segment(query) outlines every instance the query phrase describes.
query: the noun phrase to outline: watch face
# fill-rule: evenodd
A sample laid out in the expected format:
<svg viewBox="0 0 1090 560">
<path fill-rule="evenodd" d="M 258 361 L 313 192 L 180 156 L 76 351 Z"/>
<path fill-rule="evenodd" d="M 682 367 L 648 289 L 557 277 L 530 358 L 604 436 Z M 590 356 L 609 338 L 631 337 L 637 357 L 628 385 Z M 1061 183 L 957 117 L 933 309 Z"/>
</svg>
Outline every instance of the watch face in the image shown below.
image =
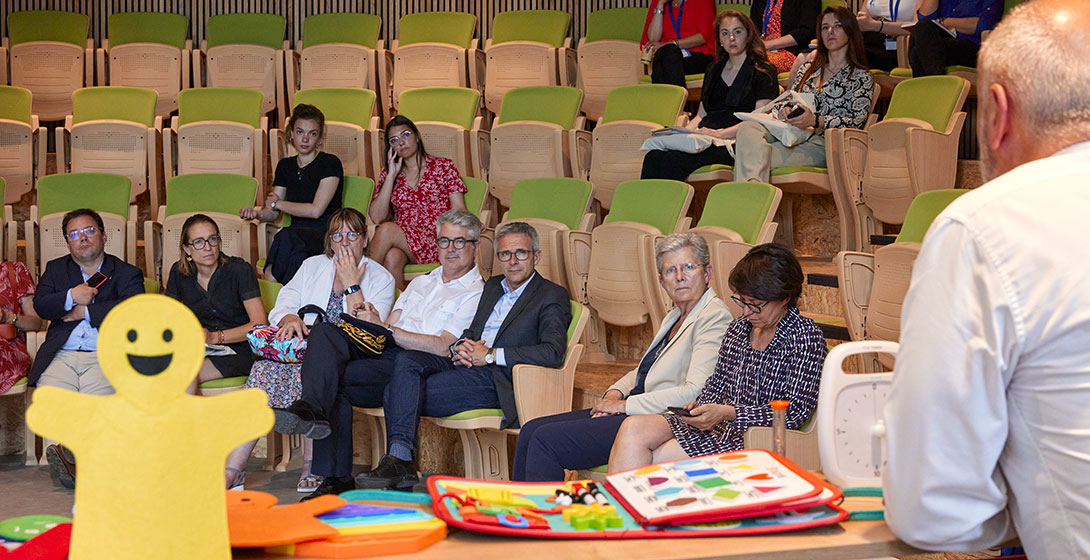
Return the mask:
<svg viewBox="0 0 1090 560">
<path fill-rule="evenodd" d="M 485 363 L 488 364 L 493 364 L 494 362 L 494 356 L 490 351 L 485 357 Z"/>
</svg>

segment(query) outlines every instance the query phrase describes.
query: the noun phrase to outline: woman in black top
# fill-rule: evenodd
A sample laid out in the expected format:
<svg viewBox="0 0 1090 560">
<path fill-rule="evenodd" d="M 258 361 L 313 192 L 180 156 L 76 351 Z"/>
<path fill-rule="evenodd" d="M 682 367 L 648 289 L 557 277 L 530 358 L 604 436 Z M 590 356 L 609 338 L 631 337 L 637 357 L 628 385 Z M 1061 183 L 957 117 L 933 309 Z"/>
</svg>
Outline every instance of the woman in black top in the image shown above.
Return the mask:
<svg viewBox="0 0 1090 560">
<path fill-rule="evenodd" d="M 719 40 L 717 46 L 717 62 L 709 66 L 705 76 L 698 116 L 690 125 L 702 133 L 724 139 L 734 139 L 740 120 L 735 116 L 735 112 L 750 112 L 778 96 L 778 87 L 774 67 L 770 64 L 754 23 L 743 13 L 733 10 L 725 10 L 716 16 L 715 31 Z M 701 152 L 693 154 L 675 150 L 652 150 L 645 155 L 641 178 L 646 179 L 652 178 L 684 180 L 695 170 L 709 164 L 732 164 L 733 159 L 726 147 L 713 145 Z"/>
<path fill-rule="evenodd" d="M 220 237 L 217 225 L 210 217 L 197 213 L 187 219 L 183 225 L 180 246 L 184 258 L 172 265 L 165 294 L 182 302 L 196 315 L 204 331 L 206 344 L 226 346 L 234 350 L 235 354 L 207 357 L 188 392 L 194 394 L 199 383 L 223 377 L 247 376 L 255 359 L 245 336 L 254 325 L 268 323 L 253 266 L 239 258 L 226 256 L 220 250 Z"/>
<path fill-rule="evenodd" d="M 324 116 L 315 106 L 300 104 L 295 107 L 288 122 L 289 138 L 298 155 L 281 159 L 277 164 L 272 190 L 261 209 L 244 208 L 239 211 L 242 218 L 271 222 L 283 212 L 291 217 L 291 224 L 277 233 L 269 250 L 265 266 L 265 277 L 284 284 L 290 281 L 304 259 L 323 252 L 324 237 L 330 215 L 341 207 L 343 167 L 335 155 L 320 151 L 324 130 Z"/>
</svg>

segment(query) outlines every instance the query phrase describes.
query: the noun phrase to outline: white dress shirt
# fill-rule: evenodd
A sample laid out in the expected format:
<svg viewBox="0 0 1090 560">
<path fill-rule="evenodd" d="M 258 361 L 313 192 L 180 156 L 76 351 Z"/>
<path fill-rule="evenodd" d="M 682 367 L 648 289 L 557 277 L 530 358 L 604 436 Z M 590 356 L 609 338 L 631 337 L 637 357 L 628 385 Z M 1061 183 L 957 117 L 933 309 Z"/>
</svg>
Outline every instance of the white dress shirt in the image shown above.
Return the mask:
<svg viewBox="0 0 1090 560">
<path fill-rule="evenodd" d="M 393 306 L 394 311 L 401 310 L 401 315 L 393 326 L 409 332 L 439 337 L 445 331 L 458 338 L 470 326 L 483 290 L 484 282 L 475 266 L 459 278 L 444 283 L 442 279 L 442 267 L 436 269 L 411 281 Z"/>
<path fill-rule="evenodd" d="M 277 297 L 275 306 L 269 313 L 269 323 L 276 326 L 284 316 L 295 313 L 302 307 L 308 304 L 313 304 L 323 309 L 328 304 L 335 277 L 335 264 L 331 257 L 322 254 L 305 259 L 294 277 L 282 288 Z M 387 318 L 393 303 L 395 286 L 393 276 L 379 263 L 363 256 L 360 262 L 366 262 L 367 266 L 359 283 L 364 299 L 373 305 L 383 321 Z M 343 309 L 347 314 L 351 310 Z"/>
<path fill-rule="evenodd" d="M 536 270 L 516 289 L 512 291 L 506 278 L 501 280 L 501 284 L 504 294 L 497 301 L 482 330 L 482 339 L 485 345 L 492 348 L 499 330 L 507 316 L 519 298 L 536 275 Z M 506 367 L 504 348 L 497 348 L 495 352 L 495 364 Z"/>
<path fill-rule="evenodd" d="M 1090 558 L 1090 245 L 1085 236 L 1090 197 L 1090 142 L 1085 142 L 1021 166 L 954 201 L 932 224 L 915 265 L 902 316 L 900 348 L 886 411 L 888 466 L 884 482 L 887 522 L 900 539 L 921 548 L 971 552 L 997 545 L 1017 532 L 1030 558 Z"/>
</svg>

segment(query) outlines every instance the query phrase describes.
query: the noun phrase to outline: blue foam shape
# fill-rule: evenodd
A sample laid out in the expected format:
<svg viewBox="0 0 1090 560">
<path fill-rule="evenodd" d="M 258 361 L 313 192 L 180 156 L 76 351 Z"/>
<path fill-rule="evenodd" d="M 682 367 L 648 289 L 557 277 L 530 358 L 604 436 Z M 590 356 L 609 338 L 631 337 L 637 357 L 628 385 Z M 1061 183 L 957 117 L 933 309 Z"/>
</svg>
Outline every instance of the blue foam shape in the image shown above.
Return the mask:
<svg viewBox="0 0 1090 560">
<path fill-rule="evenodd" d="M 690 477 L 696 477 L 714 475 L 718 475 L 718 470 L 711 468 L 700 469 L 687 471 L 684 472 Z"/>
<path fill-rule="evenodd" d="M 324 523 L 339 528 L 346 527 L 356 527 L 422 521 L 427 521 L 435 518 L 433 516 L 420 512 L 415 512 L 411 514 L 383 516 L 353 517 L 344 517 L 327 520 L 321 519 Z"/>
<path fill-rule="evenodd" d="M 340 508 L 322 514 L 316 517 L 324 521 L 332 518 L 345 517 L 384 516 L 411 513 L 417 511 L 410 508 L 402 508 L 386 506 L 379 506 L 351 503 Z"/>
<path fill-rule="evenodd" d="M 704 462 L 700 459 L 691 459 L 689 460 L 674 462 L 674 466 L 678 467 L 682 467 L 701 464 Z"/>
<path fill-rule="evenodd" d="M 681 492 L 683 490 L 679 487 L 669 487 L 664 489 L 656 491 L 655 495 L 660 497 L 665 496 L 676 494 Z"/>
<path fill-rule="evenodd" d="M 388 490 L 362 489 L 343 492 L 338 496 L 350 502 L 368 500 L 406 503 L 424 505 L 428 505 L 432 504 L 432 500 L 429 494 L 425 493 L 418 493 Z"/>
</svg>

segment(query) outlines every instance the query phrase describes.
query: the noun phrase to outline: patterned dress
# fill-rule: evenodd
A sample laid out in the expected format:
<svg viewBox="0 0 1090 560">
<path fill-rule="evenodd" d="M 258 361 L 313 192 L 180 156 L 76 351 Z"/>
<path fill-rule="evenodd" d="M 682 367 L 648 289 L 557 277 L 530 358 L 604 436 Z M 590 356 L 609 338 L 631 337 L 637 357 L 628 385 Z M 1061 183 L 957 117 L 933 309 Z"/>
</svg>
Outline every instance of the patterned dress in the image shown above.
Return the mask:
<svg viewBox="0 0 1090 560">
<path fill-rule="evenodd" d="M 263 390 L 267 393 L 269 406 L 273 408 L 284 408 L 299 399 L 301 395 L 301 363 L 284 363 L 268 360 L 258 359 L 254 363 L 245 386 L 258 388 Z M 324 321 L 340 326 L 343 321 L 339 317 L 343 307 L 343 296 L 339 292 L 331 291 L 324 316 Z"/>
<path fill-rule="evenodd" d="M 827 351 L 826 341 L 815 323 L 799 314 L 797 307 L 792 306 L 780 321 L 773 339 L 764 351 L 755 350 L 750 343 L 751 324 L 748 319 L 739 318 L 730 325 L 724 337 L 715 371 L 706 383 L 696 401 L 697 405 L 708 403 L 729 404 L 735 406 L 737 417 L 732 421 L 724 421 L 706 432 L 686 424 L 673 414 L 664 414 L 677 441 L 690 457 L 742 449 L 745 431 L 752 426 L 771 426 L 772 412 L 769 401 L 781 399 L 790 401 L 786 423 L 788 429 L 797 429 L 807 420 L 816 406 L 820 377 Z"/>
<path fill-rule="evenodd" d="M 782 20 L 781 15 L 783 2 L 786 0 L 781 0 L 768 7 L 771 11 L 769 14 L 768 24 L 763 37 L 764 41 L 773 40 L 782 36 Z M 787 50 L 780 50 L 767 53 L 771 63 L 776 66 L 778 72 L 789 72 L 793 65 L 797 55 Z"/>
<path fill-rule="evenodd" d="M 9 311 L 14 311 L 20 314 L 24 313 L 20 303 L 23 298 L 34 294 L 35 288 L 30 275 L 25 265 L 19 262 L 5 262 L 0 267 L 0 308 Z M 6 340 L 0 339 L 0 394 L 6 391 L 29 372 L 30 358 L 26 348 L 26 341 L 25 334 L 20 332 L 14 340 Z M 14 286 L 10 283 L 7 267 L 13 267 L 15 282 Z"/>
<path fill-rule="evenodd" d="M 436 228 L 438 216 L 451 209 L 449 196 L 454 193 L 465 193 L 467 189 L 463 182 L 455 165 L 450 159 L 440 157 L 426 156 L 425 169 L 414 189 L 405 182 L 404 174 L 398 174 L 391 196 L 391 204 L 394 214 L 394 220 L 403 231 L 416 263 L 420 264 L 437 263 Z M 387 170 L 383 170 L 376 184 L 382 186 L 387 175 Z"/>
</svg>

